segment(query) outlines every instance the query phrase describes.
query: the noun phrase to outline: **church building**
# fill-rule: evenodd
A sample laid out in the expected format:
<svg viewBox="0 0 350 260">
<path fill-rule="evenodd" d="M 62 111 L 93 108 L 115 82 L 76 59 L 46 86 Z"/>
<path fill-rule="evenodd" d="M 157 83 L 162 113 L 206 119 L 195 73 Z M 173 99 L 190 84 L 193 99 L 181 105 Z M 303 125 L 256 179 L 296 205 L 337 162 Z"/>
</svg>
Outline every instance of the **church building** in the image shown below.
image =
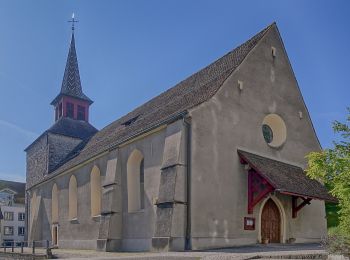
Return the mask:
<svg viewBox="0 0 350 260">
<path fill-rule="evenodd" d="M 50 240 L 52 245 L 62 248 L 91 249 L 106 251 L 170 251 L 218 248 L 259 243 L 303 243 L 320 241 L 327 233 L 325 206 L 325 201 L 335 201 L 322 184 L 307 177 L 304 170 L 307 166 L 306 155 L 321 148 L 276 24 L 273 23 L 244 43 L 206 67 L 100 130 L 96 129 L 89 121 L 89 110 L 93 101 L 84 94 L 80 77 L 73 29 L 61 90 L 51 103 L 54 109 L 55 123 L 26 148 L 27 160 L 27 182 L 28 240 Z"/>
</svg>

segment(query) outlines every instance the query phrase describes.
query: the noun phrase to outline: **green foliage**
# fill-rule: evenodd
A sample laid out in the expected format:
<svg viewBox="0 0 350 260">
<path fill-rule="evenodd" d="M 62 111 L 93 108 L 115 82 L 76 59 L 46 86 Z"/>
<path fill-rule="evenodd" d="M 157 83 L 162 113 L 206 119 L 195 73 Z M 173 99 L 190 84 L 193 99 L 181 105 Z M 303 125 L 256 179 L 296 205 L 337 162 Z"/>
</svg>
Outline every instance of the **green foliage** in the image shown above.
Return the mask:
<svg viewBox="0 0 350 260">
<path fill-rule="evenodd" d="M 339 225 L 339 215 L 338 213 L 340 209 L 338 205 L 334 203 L 326 203 L 326 207 L 327 221 L 327 227 L 330 229 Z"/>
<path fill-rule="evenodd" d="M 309 165 L 307 172 L 307 175 L 312 178 L 322 181 L 329 189 L 332 195 L 338 199 L 339 203 L 339 226 L 341 231 L 345 234 L 350 234 L 350 125 L 349 127 L 350 119 L 350 109 L 348 108 L 349 115 L 344 124 L 336 120 L 333 124 L 333 130 L 340 135 L 340 141 L 335 141 L 333 149 L 326 149 L 320 152 L 312 152 L 307 156 Z"/>
</svg>

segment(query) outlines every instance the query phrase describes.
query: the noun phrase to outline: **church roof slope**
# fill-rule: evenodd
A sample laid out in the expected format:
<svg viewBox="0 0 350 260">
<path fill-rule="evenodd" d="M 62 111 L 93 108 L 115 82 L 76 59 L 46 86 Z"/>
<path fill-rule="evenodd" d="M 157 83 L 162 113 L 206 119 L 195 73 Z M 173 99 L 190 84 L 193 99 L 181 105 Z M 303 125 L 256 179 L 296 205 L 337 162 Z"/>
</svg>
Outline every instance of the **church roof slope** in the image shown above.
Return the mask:
<svg viewBox="0 0 350 260">
<path fill-rule="evenodd" d="M 48 129 L 44 132 L 27 147 L 26 147 L 24 151 L 26 151 L 36 143 L 40 138 L 48 133 L 67 136 L 68 137 L 77 138 L 83 140 L 87 140 L 92 137 L 92 136 L 98 132 L 98 130 L 89 123 L 85 121 L 81 120 L 75 120 L 67 117 L 63 117 L 58 120 Z"/>
<path fill-rule="evenodd" d="M 62 83 L 61 90 L 59 94 L 51 103 L 52 105 L 56 104 L 61 96 L 65 95 L 88 101 L 90 104 L 94 102 L 84 94 L 82 90 L 77 57 L 75 45 L 75 38 L 73 32 L 71 40 L 70 47 L 67 59 L 64 75 Z"/>
<path fill-rule="evenodd" d="M 264 36 L 269 29 L 276 25 L 273 23 L 244 43 L 211 64 L 176 85 L 158 96 L 152 99 L 136 109 L 107 126 L 94 135 L 82 150 L 76 156 L 65 163 L 50 175 L 50 177 L 60 173 L 120 144 L 132 137 L 142 133 L 176 116 L 186 112 L 187 110 L 196 106 L 208 100 L 215 94 L 225 81 L 242 62 L 248 54 Z"/>
<path fill-rule="evenodd" d="M 298 196 L 303 196 L 315 199 L 319 199 L 328 201 L 332 202 L 336 202 L 336 199 L 328 193 L 327 189 L 321 183 L 306 176 L 304 170 L 300 167 L 289 164 L 276 160 L 268 158 L 241 150 L 238 150 L 238 153 L 243 160 L 247 162 L 247 163 L 273 186 L 278 192 Z"/>
</svg>

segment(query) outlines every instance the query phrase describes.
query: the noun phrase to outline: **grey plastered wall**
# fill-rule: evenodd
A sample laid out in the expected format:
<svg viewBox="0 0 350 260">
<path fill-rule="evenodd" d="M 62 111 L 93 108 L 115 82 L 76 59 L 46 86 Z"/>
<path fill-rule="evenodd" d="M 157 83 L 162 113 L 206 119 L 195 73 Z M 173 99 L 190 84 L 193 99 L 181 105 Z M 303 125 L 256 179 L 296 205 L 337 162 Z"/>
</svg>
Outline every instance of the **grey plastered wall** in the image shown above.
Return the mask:
<svg viewBox="0 0 350 260">
<path fill-rule="evenodd" d="M 52 188 L 55 182 L 58 188 L 59 198 L 58 204 L 59 210 L 58 235 L 58 247 L 66 248 L 95 249 L 98 236 L 99 224 L 99 219 L 91 217 L 90 188 L 90 176 L 92 168 L 96 165 L 99 169 L 101 174 L 101 180 L 103 183 L 107 162 L 110 158 L 111 154 L 107 154 L 99 158 L 70 173 L 60 175 L 38 186 L 31 189 L 31 194 L 36 190 L 37 195 L 41 195 L 41 201 L 42 207 L 40 217 L 37 221 L 40 221 L 41 236 L 40 239 L 45 240 L 51 240 L 51 205 Z M 72 175 L 76 176 L 78 188 L 78 217 L 77 221 L 71 221 L 68 217 L 68 206 L 69 196 L 68 198 L 69 180 Z"/>
<path fill-rule="evenodd" d="M 160 171 L 162 163 L 165 138 L 165 130 L 163 129 L 157 132 L 119 148 L 119 158 L 122 176 L 121 177 L 121 182 L 123 187 L 122 192 L 123 206 L 122 204 L 123 214 L 123 222 L 122 235 L 123 233 L 122 249 L 129 251 L 147 251 L 151 249 L 151 242 L 155 229 L 155 225 L 156 207 L 155 202 L 158 196 L 160 180 Z M 127 162 L 130 155 L 135 149 L 139 150 L 144 156 L 145 195 L 145 208 L 139 211 L 130 213 L 128 212 L 127 189 Z"/>
<path fill-rule="evenodd" d="M 97 249 L 97 240 L 109 239 L 114 240 L 109 246 L 103 245 L 103 250 L 114 251 L 118 250 L 143 251 L 151 249 L 151 241 L 154 233 L 155 225 L 156 206 L 154 204 L 158 195 L 160 179 L 160 171 L 162 163 L 165 137 L 165 129 L 151 134 L 110 152 L 94 160 L 71 172 L 59 175 L 48 181 L 34 187 L 30 190 L 31 194 L 35 191 L 41 198 L 41 213 L 38 219 L 40 230 L 38 239 L 47 240 L 51 240 L 51 204 L 52 188 L 55 182 L 59 191 L 59 202 L 58 247 L 63 248 Z M 129 213 L 127 207 L 127 160 L 134 149 L 138 149 L 144 155 L 145 177 L 145 209 L 137 212 Z M 107 197 L 103 197 L 102 206 L 103 213 L 110 211 L 118 212 L 122 218 L 121 220 L 105 222 L 106 226 L 102 225 L 99 218 L 92 218 L 90 204 L 90 178 L 91 170 L 95 165 L 100 169 L 102 186 L 116 182 L 116 190 L 120 191 L 119 195 L 113 191 L 112 200 L 107 200 Z M 78 220 L 73 222 L 68 219 L 68 194 L 69 180 L 72 175 L 76 176 L 78 188 Z M 115 175 L 108 180 L 105 178 L 108 162 L 118 159 Z M 119 229 L 117 233 L 115 231 Z"/>
<path fill-rule="evenodd" d="M 192 119 L 191 202 L 191 213 L 192 241 L 193 249 L 228 246 L 243 244 L 256 243 L 258 239 L 258 227 L 254 231 L 244 231 L 243 219 L 247 215 L 247 175 L 239 160 L 237 153 L 238 148 L 247 150 L 262 155 L 305 167 L 306 163 L 305 155 L 311 151 L 318 151 L 320 147 L 307 111 L 286 55 L 276 27 L 274 26 L 264 37 L 223 85 L 213 98 L 190 111 Z M 290 219 L 291 198 L 281 198 L 288 220 L 288 227 L 285 235 L 286 239 L 294 237 L 297 242 L 314 241 L 318 240 L 326 233 L 326 226 L 324 202 L 313 200 L 311 204 L 300 211 L 297 219 Z M 264 141 L 261 130 L 261 125 L 264 117 L 272 112 L 281 116 L 287 125 L 287 139 L 283 146 L 277 149 L 269 147 Z M 261 203 L 256 205 L 252 216 L 256 218 L 258 226 Z M 271 54 L 272 45 L 277 49 L 277 55 L 274 59 Z M 238 89 L 238 80 L 243 82 L 243 90 Z M 299 119 L 299 111 L 303 113 L 303 118 Z"/>
</svg>

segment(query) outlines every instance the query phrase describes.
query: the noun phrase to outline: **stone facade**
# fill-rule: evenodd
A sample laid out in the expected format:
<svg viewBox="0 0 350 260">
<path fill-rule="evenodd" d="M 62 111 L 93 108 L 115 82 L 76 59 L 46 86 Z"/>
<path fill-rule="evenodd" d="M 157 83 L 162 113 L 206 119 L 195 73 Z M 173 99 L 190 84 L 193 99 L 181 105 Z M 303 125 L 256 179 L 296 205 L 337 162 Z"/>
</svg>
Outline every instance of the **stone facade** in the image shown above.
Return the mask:
<svg viewBox="0 0 350 260">
<path fill-rule="evenodd" d="M 269 158 L 306 168 L 305 154 L 321 149 L 276 26 L 272 25 L 240 64 L 229 76 L 215 94 L 208 100 L 186 110 L 179 117 L 175 117 L 156 127 L 139 133 L 124 141 L 112 146 L 74 166 L 65 168 L 43 179 L 38 176 L 45 173 L 48 157 L 58 161 L 79 143 L 75 138 L 51 138 L 56 155 L 48 152 L 48 137 L 41 137 L 27 152 L 29 193 L 35 206 L 31 213 L 29 224 L 32 239 L 52 239 L 53 225 L 58 228 L 58 246 L 64 248 L 94 249 L 108 251 L 164 251 L 226 247 L 245 244 L 253 244 L 262 241 L 261 216 L 266 201 L 271 198 L 279 209 L 280 227 L 280 242 L 318 242 L 326 232 L 325 208 L 323 201 L 312 199 L 311 204 L 303 208 L 296 218 L 292 217 L 292 196 L 281 193 L 277 188 L 261 199 L 254 207 L 252 214 L 247 212 L 248 174 L 236 151 L 242 149 Z M 144 207 L 132 212 L 128 208 L 132 195 L 128 189 L 129 159 L 136 150 L 144 158 L 144 181 L 142 185 L 144 192 Z M 285 122 L 287 137 L 283 144 L 274 148 L 266 142 L 262 133 L 262 125 L 265 115 L 278 114 Z M 90 173 L 95 166 L 101 172 L 101 216 L 91 216 L 91 188 Z M 77 179 L 78 215 L 76 219 L 69 219 L 69 181 L 72 175 Z M 55 183 L 59 191 L 59 223 L 52 223 L 52 189 Z M 249 230 L 243 228 L 246 216 L 255 220 L 255 227 Z M 113 142 L 112 138 L 97 140 L 102 143 Z M 125 126 L 121 126 L 115 131 L 123 131 Z"/>
</svg>

